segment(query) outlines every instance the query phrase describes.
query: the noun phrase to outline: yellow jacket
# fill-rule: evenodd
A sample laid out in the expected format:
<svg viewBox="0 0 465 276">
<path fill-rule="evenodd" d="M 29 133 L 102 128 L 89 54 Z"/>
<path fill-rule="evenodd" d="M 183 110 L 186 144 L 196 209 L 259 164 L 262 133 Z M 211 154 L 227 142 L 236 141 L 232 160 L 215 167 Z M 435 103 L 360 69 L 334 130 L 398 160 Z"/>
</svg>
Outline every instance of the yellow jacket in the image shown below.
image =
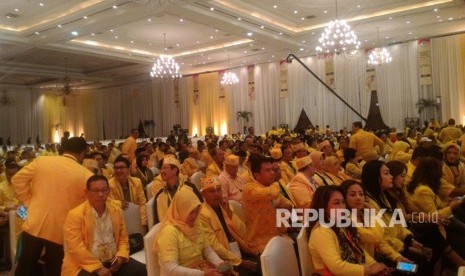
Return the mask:
<svg viewBox="0 0 465 276">
<path fill-rule="evenodd" d="M 18 200 L 16 199 L 12 185 L 5 179 L 4 181 L 0 182 L 0 211 L 4 211 L 5 209 L 11 205 L 13 206 L 17 206 L 18 204 Z"/>
<path fill-rule="evenodd" d="M 135 152 L 137 148 L 137 143 L 136 139 L 133 138 L 135 137 L 129 136 L 124 142 L 122 148 L 122 153 L 124 154 L 128 154 L 129 158 L 129 159 L 133 164 L 135 160 Z"/>
<path fill-rule="evenodd" d="M 207 168 L 206 171 L 206 177 L 207 179 L 219 176 L 221 174 L 222 170 L 217 164 L 217 163 L 213 161 Z"/>
<path fill-rule="evenodd" d="M 364 275 L 364 264 L 355 264 L 344 261 L 341 257 L 341 253 L 338 239 L 334 231 L 330 228 L 323 227 L 318 224 L 312 229 L 309 240 L 309 248 L 315 272 L 323 275 L 326 267 L 334 276 L 359 276 Z M 376 262 L 364 249 L 365 257 L 365 264 L 370 265 Z"/>
<path fill-rule="evenodd" d="M 88 179 L 92 174 L 89 170 L 77 162 L 77 160 L 71 155 L 65 154 L 61 156 L 45 156 L 39 157 L 23 168 L 12 178 L 12 183 L 17 199 L 25 205 L 28 213 L 27 218 L 23 225 L 22 230 L 34 236 L 59 244 L 63 244 L 63 235 L 62 226 L 69 211 L 86 200 L 85 195 L 86 183 Z"/>
<path fill-rule="evenodd" d="M 438 139 L 444 144 L 451 141 L 454 141 L 458 139 L 462 136 L 462 133 L 460 129 L 454 126 L 447 126 L 441 130 L 438 136 Z"/>
<path fill-rule="evenodd" d="M 280 193 L 280 189 L 277 183 L 274 183 L 267 187 L 256 181 L 246 184 L 243 191 L 243 206 L 245 221 L 247 229 L 245 240 L 247 243 L 248 252 L 255 254 L 260 253 L 263 251 L 267 243 L 275 236 L 286 234 L 286 229 L 282 227 L 276 227 L 276 204 L 286 203 L 292 206 L 292 202 L 283 197 Z"/>
<path fill-rule="evenodd" d="M 282 181 L 287 185 L 295 175 L 296 175 L 297 171 L 294 172 L 294 168 L 292 167 L 291 169 L 291 165 L 283 161 L 282 160 L 279 164 L 280 172 L 281 170 Z"/>
<path fill-rule="evenodd" d="M 299 172 L 292 179 L 288 184 L 288 188 L 291 193 L 295 203 L 295 208 L 309 208 L 311 204 L 314 193 L 316 189 L 316 183 L 311 183 L 310 181 L 303 173 Z"/>
<path fill-rule="evenodd" d="M 460 188 L 464 187 L 465 185 L 465 166 L 461 161 L 457 167 L 453 167 L 454 170 L 456 170 L 457 176 L 454 176 L 453 169 L 445 164 L 444 163 L 442 171 L 443 173 L 443 178 L 449 183 L 454 184 L 455 187 Z"/>
<path fill-rule="evenodd" d="M 207 167 L 212 163 L 214 162 L 213 159 L 210 154 L 207 150 L 205 150 L 199 153 L 199 157 L 200 155 L 199 159 L 206 164 Z"/>
<path fill-rule="evenodd" d="M 350 147 L 356 149 L 357 155 L 357 156 L 362 157 L 364 156 L 375 151 L 375 146 L 378 145 L 381 153 L 382 155 L 384 152 L 384 142 L 374 134 L 369 132 L 365 132 L 364 130 L 360 129 L 355 134 L 351 136 L 350 141 Z"/>
<path fill-rule="evenodd" d="M 130 202 L 135 203 L 133 204 L 139 205 L 140 209 L 141 225 L 147 225 L 146 200 L 141 181 L 135 177 L 128 177 L 129 186 L 130 194 Z M 110 192 L 109 198 L 115 200 L 117 204 L 121 204 L 121 201 L 124 200 L 124 193 L 121 185 L 115 177 L 109 180 Z"/>
<path fill-rule="evenodd" d="M 94 231 L 95 218 L 92 212 L 92 206 L 86 201 L 69 212 L 63 228 L 65 247 L 65 254 L 63 262 L 61 275 L 65 276 L 78 275 L 81 269 L 90 272 L 94 271 L 103 267 L 102 263 L 91 254 Z M 116 256 L 129 260 L 129 243 L 123 216 L 120 208 L 108 202 L 106 205 L 106 210 L 110 216 L 112 224 L 115 242 L 117 246 Z"/>
<path fill-rule="evenodd" d="M 385 231 L 383 227 L 379 224 L 375 222 L 374 227 L 358 227 L 357 230 L 360 235 L 360 239 L 365 250 L 373 259 L 375 255 L 375 251 L 378 252 L 390 260 L 394 261 L 398 258 L 402 256 L 400 253 L 393 249 L 393 248 L 387 241 L 384 237 L 384 233 Z"/>
<path fill-rule="evenodd" d="M 442 201 L 438 195 L 436 195 L 430 187 L 426 185 L 420 184 L 414 190 L 413 194 L 410 194 L 409 199 L 414 210 L 418 212 L 423 212 L 427 214 L 438 213 L 438 215 L 445 217 L 449 217 L 452 213 L 452 209 L 446 202 Z M 443 226 L 438 227 L 445 238 L 446 236 L 445 230 Z"/>
<path fill-rule="evenodd" d="M 210 243 L 213 249 L 223 261 L 228 261 L 231 265 L 238 266 L 242 260 L 232 253 L 229 247 L 229 242 L 224 229 L 217 215 L 211 206 L 204 202 L 199 216 L 199 221 L 203 228 L 205 236 Z M 233 213 L 233 215 L 231 219 L 224 210 L 220 207 L 229 232 L 242 248 L 245 244 L 243 238 L 246 233 L 246 226 L 239 217 Z"/>
</svg>

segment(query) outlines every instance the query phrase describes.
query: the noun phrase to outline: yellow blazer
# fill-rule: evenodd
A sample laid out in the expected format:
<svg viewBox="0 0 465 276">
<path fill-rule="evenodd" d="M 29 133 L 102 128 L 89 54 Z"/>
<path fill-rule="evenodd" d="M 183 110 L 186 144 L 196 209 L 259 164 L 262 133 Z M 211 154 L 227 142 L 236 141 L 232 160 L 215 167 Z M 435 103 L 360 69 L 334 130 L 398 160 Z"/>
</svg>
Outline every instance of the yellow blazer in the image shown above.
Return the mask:
<svg viewBox="0 0 465 276">
<path fill-rule="evenodd" d="M 65 245 L 65 254 L 63 262 L 61 275 L 65 276 L 78 275 L 81 269 L 90 272 L 94 271 L 103 267 L 102 263 L 91 254 L 93 239 L 95 218 L 92 212 L 92 206 L 86 201 L 69 212 L 63 228 Z M 113 204 L 107 201 L 106 209 L 111 218 L 114 237 L 117 247 L 116 256 L 129 260 L 129 243 L 123 216 L 120 208 Z"/>
<path fill-rule="evenodd" d="M 309 239 L 309 248 L 315 270 L 314 272 L 324 275 L 325 267 L 334 275 L 341 276 L 345 276 L 364 275 L 364 264 L 355 264 L 344 261 L 341 257 L 339 242 L 337 237 L 333 230 L 330 228 L 323 227 L 317 224 L 312 230 Z M 365 257 L 365 262 L 368 266 L 376 262 L 364 249 Z"/>
<path fill-rule="evenodd" d="M 374 227 L 358 227 L 357 230 L 360 235 L 360 239 L 363 247 L 370 256 L 374 258 L 376 251 L 389 259 L 393 261 L 402 256 L 400 253 L 393 249 L 393 247 L 384 238 L 384 234 L 385 230 L 380 224 L 376 223 Z"/>
<path fill-rule="evenodd" d="M 367 154 L 371 153 L 375 151 L 375 146 L 377 145 L 381 154 L 384 154 L 384 142 L 379 138 L 371 132 L 367 132 L 361 129 L 351 136 L 349 145 L 352 148 L 356 149 L 357 157 L 363 157 Z"/>
<path fill-rule="evenodd" d="M 316 187 L 314 187 L 310 181 L 303 173 L 300 172 L 289 182 L 288 187 L 294 199 L 296 209 L 297 208 L 309 208 L 311 204 L 312 200 Z"/>
<path fill-rule="evenodd" d="M 207 203 L 203 203 L 199 217 L 199 221 L 203 228 L 205 236 L 210 243 L 213 249 L 223 261 L 227 261 L 232 265 L 236 266 L 240 264 L 241 260 L 231 252 L 226 234 L 218 217 L 213 209 Z M 246 233 L 246 226 L 239 217 L 233 213 L 231 220 L 226 212 L 222 209 L 223 216 L 229 231 L 235 240 L 242 248 L 245 244 L 243 238 Z"/>
<path fill-rule="evenodd" d="M 291 165 L 283 161 L 282 160 L 279 164 L 280 172 L 281 170 L 282 181 L 287 185 L 295 175 L 294 171 L 291 169 Z"/>
<path fill-rule="evenodd" d="M 141 181 L 135 177 L 128 177 L 129 186 L 130 194 L 130 202 L 139 205 L 140 209 L 141 225 L 147 225 L 146 200 Z M 124 195 L 123 190 L 120 184 L 114 176 L 109 182 L 110 189 L 110 193 L 109 198 L 115 200 L 115 203 L 120 205 L 122 200 L 124 200 Z"/>
<path fill-rule="evenodd" d="M 464 163 L 460 162 L 457 168 L 457 172 L 458 174 L 456 178 L 451 168 L 445 164 L 444 163 L 442 171 L 443 173 L 443 178 L 449 183 L 454 184 L 455 187 L 460 188 L 464 187 L 465 185 L 465 168 Z"/>
<path fill-rule="evenodd" d="M 69 211 L 86 200 L 85 195 L 86 183 L 88 179 L 92 174 L 89 170 L 77 162 L 76 158 L 67 154 L 60 156 L 42 156 L 37 158 L 25 167 L 20 170 L 12 179 L 12 183 L 17 199 L 27 207 L 28 216 L 22 227 L 23 231 L 40 238 L 59 244 L 63 244 L 63 235 L 62 226 Z"/>
<path fill-rule="evenodd" d="M 129 159 L 133 164 L 135 159 L 135 152 L 137 148 L 137 143 L 136 139 L 133 138 L 135 137 L 129 136 L 124 142 L 122 148 L 122 153 L 124 154 L 128 154 L 129 158 Z"/>
<path fill-rule="evenodd" d="M 216 163 L 217 162 L 213 162 L 207 167 L 206 174 L 206 179 L 211 178 L 219 176 L 221 174 L 222 170 Z"/>
<path fill-rule="evenodd" d="M 200 155 L 199 159 L 205 163 L 207 167 L 212 163 L 214 162 L 213 159 L 210 154 L 207 150 L 203 150 L 205 151 L 200 152 L 199 157 Z"/>
</svg>

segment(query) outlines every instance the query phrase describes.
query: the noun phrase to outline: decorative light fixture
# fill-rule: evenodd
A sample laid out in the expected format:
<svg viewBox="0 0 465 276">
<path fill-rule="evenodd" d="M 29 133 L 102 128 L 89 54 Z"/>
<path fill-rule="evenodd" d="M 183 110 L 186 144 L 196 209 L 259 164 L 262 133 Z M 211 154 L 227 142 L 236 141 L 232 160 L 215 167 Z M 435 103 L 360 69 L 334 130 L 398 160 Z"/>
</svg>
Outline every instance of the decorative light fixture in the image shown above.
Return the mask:
<svg viewBox="0 0 465 276">
<path fill-rule="evenodd" d="M 166 33 L 163 33 L 164 37 L 164 48 L 165 54 L 160 55 L 160 56 L 154 63 L 151 70 L 150 75 L 152 77 L 160 78 L 164 79 L 171 78 L 173 79 L 182 77 L 182 74 L 180 73 L 179 66 L 171 55 L 167 55 L 166 52 Z"/>
<path fill-rule="evenodd" d="M 372 50 L 371 50 L 368 57 L 368 64 L 371 65 L 375 66 L 389 63 L 393 60 L 389 52 L 386 48 L 376 48 Z M 377 33 L 378 45 L 380 44 L 379 41 L 379 27 L 377 27 Z"/>
<path fill-rule="evenodd" d="M 319 44 L 316 48 L 316 51 L 320 53 L 333 53 L 337 54 L 345 52 L 349 50 L 359 49 L 360 44 L 361 44 L 354 32 L 345 20 L 339 20 L 338 17 L 337 4 L 337 0 L 336 1 L 336 20 L 330 22 L 321 35 L 319 39 Z"/>
<path fill-rule="evenodd" d="M 224 73 L 221 82 L 220 80 L 221 85 L 225 86 L 226 85 L 233 85 L 239 83 L 239 79 L 238 78 L 234 72 L 229 71 Z M 230 57 L 228 54 L 228 67 L 230 67 Z"/>
<path fill-rule="evenodd" d="M 63 79 L 62 78 L 62 82 L 56 85 L 56 90 L 58 93 L 58 95 L 62 95 L 65 96 L 69 95 L 74 94 L 74 90 L 71 78 L 68 75 L 68 59 L 69 58 L 65 57 L 65 75 Z"/>
</svg>

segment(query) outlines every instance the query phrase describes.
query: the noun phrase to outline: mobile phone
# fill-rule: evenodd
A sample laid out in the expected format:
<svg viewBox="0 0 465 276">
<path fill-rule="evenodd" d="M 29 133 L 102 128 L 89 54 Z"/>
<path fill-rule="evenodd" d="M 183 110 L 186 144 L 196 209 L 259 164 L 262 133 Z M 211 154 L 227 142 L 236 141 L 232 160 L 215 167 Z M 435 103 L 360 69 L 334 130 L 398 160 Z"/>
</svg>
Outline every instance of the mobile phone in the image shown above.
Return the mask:
<svg viewBox="0 0 465 276">
<path fill-rule="evenodd" d="M 417 268 L 418 268 L 417 264 L 402 262 L 398 262 L 396 267 L 399 271 L 407 273 L 412 273 L 412 274 L 417 272 Z"/>
<path fill-rule="evenodd" d="M 23 206 L 25 205 L 21 205 L 17 210 L 16 213 L 18 216 L 19 217 L 24 221 L 26 220 L 27 216 L 27 211 L 25 207 Z"/>
<path fill-rule="evenodd" d="M 116 263 L 117 257 L 114 258 L 103 262 L 103 266 L 106 268 L 110 268 Z"/>
</svg>

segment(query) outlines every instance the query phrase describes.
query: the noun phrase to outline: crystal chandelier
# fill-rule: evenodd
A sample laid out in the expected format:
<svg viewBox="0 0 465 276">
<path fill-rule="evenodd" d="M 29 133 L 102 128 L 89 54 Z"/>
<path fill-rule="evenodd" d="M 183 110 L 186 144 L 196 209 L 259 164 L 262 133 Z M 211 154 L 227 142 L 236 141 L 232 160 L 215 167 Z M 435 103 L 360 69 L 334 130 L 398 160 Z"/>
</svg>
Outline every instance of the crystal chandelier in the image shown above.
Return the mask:
<svg viewBox="0 0 465 276">
<path fill-rule="evenodd" d="M 368 64 L 373 66 L 385 64 L 392 62 L 392 58 L 389 52 L 386 48 L 376 48 L 372 50 L 371 50 L 369 55 L 368 58 Z M 378 43 L 379 46 L 379 26 L 377 29 Z"/>
<path fill-rule="evenodd" d="M 180 74 L 179 66 L 171 55 L 162 54 L 154 63 L 151 70 L 150 75 L 152 77 L 160 78 L 164 79 L 171 78 L 173 79 L 182 77 L 181 72 Z M 164 47 L 166 53 L 166 33 L 163 33 L 164 37 Z"/>
<path fill-rule="evenodd" d="M 337 54 L 345 52 L 349 50 L 359 49 L 360 44 L 361 44 L 357 37 L 345 20 L 338 20 L 337 9 L 337 0 L 336 1 L 336 20 L 330 22 L 321 35 L 319 39 L 319 44 L 316 48 L 316 51 L 320 53 L 333 53 Z"/>
<path fill-rule="evenodd" d="M 225 72 L 222 77 L 222 80 L 220 81 L 221 85 L 225 86 L 226 85 L 233 85 L 239 83 L 239 80 L 235 73 L 233 72 L 227 71 L 229 72 Z M 228 54 L 228 67 L 230 67 L 230 58 Z"/>
</svg>

